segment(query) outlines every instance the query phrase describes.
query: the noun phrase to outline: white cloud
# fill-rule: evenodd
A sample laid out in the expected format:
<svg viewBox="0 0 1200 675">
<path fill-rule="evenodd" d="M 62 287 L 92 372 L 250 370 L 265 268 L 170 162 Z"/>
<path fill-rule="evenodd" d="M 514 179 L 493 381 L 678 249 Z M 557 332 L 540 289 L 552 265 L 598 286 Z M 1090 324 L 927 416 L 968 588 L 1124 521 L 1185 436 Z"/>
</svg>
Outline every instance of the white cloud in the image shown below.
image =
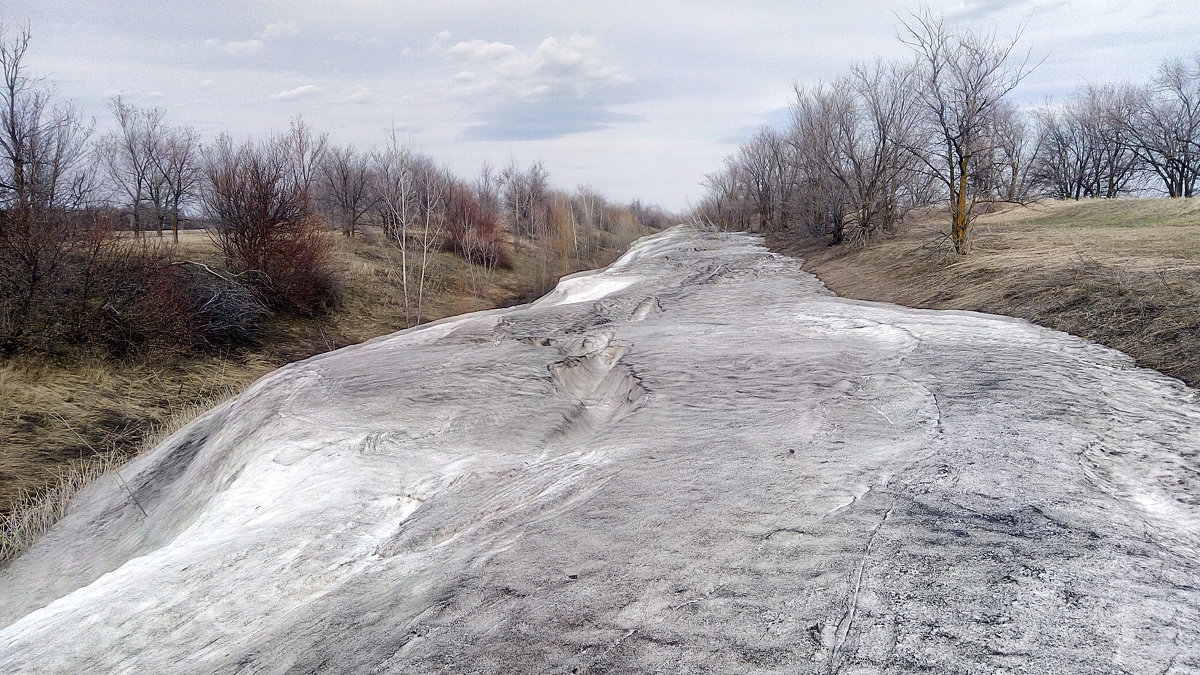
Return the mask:
<svg viewBox="0 0 1200 675">
<path fill-rule="evenodd" d="M 452 77 L 456 93 L 461 96 L 502 96 L 530 101 L 564 97 L 579 98 L 594 92 L 632 82 L 633 78 L 625 74 L 619 65 L 609 62 L 597 39 L 577 35 L 564 39 L 550 37 L 541 41 L 531 53 L 525 53 L 512 44 L 479 40 L 462 41 L 444 47 L 445 35 L 439 32 L 430 50 L 450 60 L 470 64 L 472 69 L 460 71 Z"/>
<path fill-rule="evenodd" d="M 291 89 L 282 91 L 270 97 L 276 100 L 287 101 L 293 100 L 314 95 L 320 92 L 321 88 L 315 85 L 309 84 L 305 84 Z"/>
<path fill-rule="evenodd" d="M 267 25 L 263 30 L 256 34 L 254 38 L 245 40 L 228 40 L 206 39 L 203 44 L 207 47 L 220 50 L 230 55 L 247 55 L 261 52 L 265 46 L 264 40 L 270 40 L 285 36 L 297 34 L 298 30 L 295 24 L 290 22 L 276 22 Z"/>
<path fill-rule="evenodd" d="M 457 43 L 445 50 L 450 55 L 458 59 L 473 62 L 482 62 L 497 61 L 510 58 L 521 58 L 521 53 L 514 45 L 498 42 L 486 42 L 479 39 Z"/>
<path fill-rule="evenodd" d="M 376 47 L 386 45 L 385 41 L 377 37 L 363 37 L 357 33 L 347 32 L 342 32 L 334 35 L 334 40 L 343 42 L 347 42 L 362 46 Z"/>
<path fill-rule="evenodd" d="M 274 22 L 269 24 L 260 32 L 255 37 L 264 40 L 268 40 L 288 36 L 292 36 L 298 34 L 298 29 L 295 23 L 291 22 Z"/>
<path fill-rule="evenodd" d="M 218 48 L 229 54 L 236 55 L 243 55 L 256 53 L 264 47 L 264 43 L 260 40 L 256 39 L 241 41 L 224 41 L 212 39 L 207 39 L 204 43 L 205 46 L 212 48 Z"/>
<path fill-rule="evenodd" d="M 374 102 L 373 96 L 374 92 L 371 88 L 365 87 L 354 87 L 349 89 L 347 94 L 342 97 L 335 100 L 334 103 L 342 105 L 349 104 L 368 104 Z"/>
</svg>

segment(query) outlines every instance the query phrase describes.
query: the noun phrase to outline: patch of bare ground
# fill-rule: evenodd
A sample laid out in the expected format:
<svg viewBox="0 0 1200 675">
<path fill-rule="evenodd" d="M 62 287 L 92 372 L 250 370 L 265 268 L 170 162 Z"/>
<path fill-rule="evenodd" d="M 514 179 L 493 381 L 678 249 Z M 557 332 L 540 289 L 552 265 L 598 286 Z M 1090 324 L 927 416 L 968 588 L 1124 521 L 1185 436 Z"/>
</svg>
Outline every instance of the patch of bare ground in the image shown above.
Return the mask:
<svg viewBox="0 0 1200 675">
<path fill-rule="evenodd" d="M 1122 350 L 1142 365 L 1181 379 L 1193 387 L 1200 384 L 1200 199 L 1134 199 L 1036 203 L 1028 206 L 1007 206 L 980 217 L 975 225 L 969 256 L 956 256 L 943 237 L 945 214 L 923 213 L 910 218 L 897 232 L 864 246 L 829 246 L 826 242 L 786 232 L 767 235 L 768 246 L 774 251 L 804 259 L 804 268 L 818 276 L 829 288 L 843 297 L 894 303 L 917 308 L 968 310 L 1015 316 Z"/>
</svg>

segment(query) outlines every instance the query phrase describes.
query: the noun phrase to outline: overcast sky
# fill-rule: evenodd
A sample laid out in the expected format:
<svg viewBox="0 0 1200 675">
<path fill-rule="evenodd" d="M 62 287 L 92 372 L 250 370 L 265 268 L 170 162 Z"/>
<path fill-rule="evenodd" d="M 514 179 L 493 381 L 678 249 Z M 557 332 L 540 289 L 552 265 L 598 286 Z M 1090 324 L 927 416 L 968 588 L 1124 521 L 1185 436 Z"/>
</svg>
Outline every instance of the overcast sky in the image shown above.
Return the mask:
<svg viewBox="0 0 1200 675">
<path fill-rule="evenodd" d="M 896 37 L 900 17 L 925 6 L 960 24 L 1009 36 L 1028 18 L 1022 44 L 1047 61 L 1015 92 L 1021 104 L 1035 105 L 1049 96 L 1061 98 L 1086 81 L 1146 80 L 1164 57 L 1200 53 L 1200 3 L 1195 0 L 957 0 L 924 2 L 648 2 L 476 2 L 210 0 L 201 4 L 160 0 L 4 0 L 0 14 L 7 25 L 29 21 L 33 34 L 28 67 L 54 82 L 59 96 L 71 99 L 103 129 L 112 125 L 104 102 L 118 93 L 135 105 L 164 107 L 174 123 L 194 125 L 208 137 L 227 130 L 239 138 L 283 130 L 297 113 L 336 142 L 364 148 L 381 145 L 393 125 L 408 144 L 469 177 L 482 163 L 545 161 L 553 183 L 567 189 L 586 182 L 616 200 L 636 198 L 678 210 L 701 197 L 700 180 L 759 125 L 785 121 L 794 81 L 810 83 L 840 75 L 857 61 L 908 56 Z"/>
</svg>

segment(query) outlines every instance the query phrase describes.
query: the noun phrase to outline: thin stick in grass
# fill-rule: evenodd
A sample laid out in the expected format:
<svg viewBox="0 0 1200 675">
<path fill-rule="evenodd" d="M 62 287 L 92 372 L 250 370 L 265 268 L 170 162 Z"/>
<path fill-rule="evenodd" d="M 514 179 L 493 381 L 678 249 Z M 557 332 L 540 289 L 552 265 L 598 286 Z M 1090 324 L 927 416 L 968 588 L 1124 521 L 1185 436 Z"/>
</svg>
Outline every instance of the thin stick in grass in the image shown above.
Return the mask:
<svg viewBox="0 0 1200 675">
<path fill-rule="evenodd" d="M 114 468 L 114 473 L 118 481 L 141 512 L 144 517 L 148 517 L 148 514 L 122 476 L 119 469 Z M 60 415 L 52 412 L 51 414 L 57 418 L 66 428 L 76 435 L 76 437 L 98 457 L 103 460 L 104 456 L 98 451 L 77 431 Z"/>
</svg>

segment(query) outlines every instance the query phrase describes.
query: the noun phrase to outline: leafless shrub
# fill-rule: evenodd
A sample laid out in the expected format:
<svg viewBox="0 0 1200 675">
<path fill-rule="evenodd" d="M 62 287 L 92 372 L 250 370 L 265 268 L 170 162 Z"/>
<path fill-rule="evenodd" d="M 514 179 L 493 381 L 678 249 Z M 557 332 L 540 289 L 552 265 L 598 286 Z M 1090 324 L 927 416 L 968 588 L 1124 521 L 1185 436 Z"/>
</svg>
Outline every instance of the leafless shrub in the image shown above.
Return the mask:
<svg viewBox="0 0 1200 675">
<path fill-rule="evenodd" d="M 262 324 L 268 313 L 267 309 L 258 299 L 251 288 L 202 264 L 188 261 L 185 268 L 189 293 L 187 301 L 193 309 L 193 332 L 197 340 L 209 347 L 243 346 L 256 344 L 261 336 Z"/>
<path fill-rule="evenodd" d="M 507 247 L 503 241 L 496 213 L 485 208 L 470 187 L 456 181 L 451 183 L 446 204 L 446 235 L 444 245 L 446 249 L 458 254 L 472 264 L 490 269 L 511 267 L 511 261 Z"/>
<path fill-rule="evenodd" d="M 260 143 L 246 142 L 236 146 L 228 136 L 221 136 L 206 156 L 206 172 L 209 185 L 204 198 L 205 206 L 215 226 L 212 232 L 214 242 L 223 255 L 228 268 L 255 291 L 260 300 L 270 308 L 303 315 L 311 315 L 328 308 L 335 299 L 335 282 L 328 264 L 329 246 L 319 221 L 310 210 L 308 169 L 299 160 L 289 137 L 271 139 Z"/>
</svg>

